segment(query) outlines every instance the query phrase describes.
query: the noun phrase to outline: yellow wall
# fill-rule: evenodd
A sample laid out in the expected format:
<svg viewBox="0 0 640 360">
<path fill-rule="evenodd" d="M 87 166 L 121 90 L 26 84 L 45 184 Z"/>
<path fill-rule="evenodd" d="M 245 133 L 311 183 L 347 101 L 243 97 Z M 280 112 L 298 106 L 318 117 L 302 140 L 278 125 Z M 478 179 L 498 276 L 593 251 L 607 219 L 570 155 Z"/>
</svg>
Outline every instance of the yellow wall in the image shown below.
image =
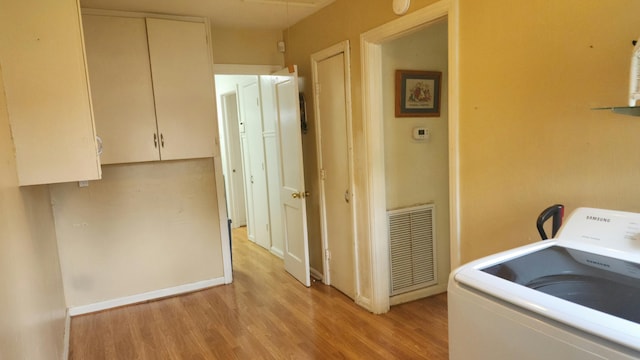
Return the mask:
<svg viewBox="0 0 640 360">
<path fill-rule="evenodd" d="M 47 186 L 34 186 L 19 188 L 17 176 L 13 143 L 11 138 L 2 76 L 0 71 L 0 359 L 62 359 L 66 310 L 52 215 L 49 203 L 49 191 Z"/>
<path fill-rule="evenodd" d="M 640 118 L 628 117 L 589 109 L 596 106 L 626 105 L 630 56 L 633 48 L 630 42 L 640 36 L 640 2 L 632 0 L 597 1 L 569 0 L 556 1 L 462 0 L 460 5 L 460 148 L 462 261 L 467 261 L 501 250 L 539 240 L 534 224 L 539 211 L 554 203 L 564 203 L 568 210 L 581 206 L 601 207 L 630 211 L 640 211 L 640 154 L 636 139 L 640 129 Z"/>
<path fill-rule="evenodd" d="M 274 30 L 254 29 L 236 29 L 212 27 L 212 33 L 213 61 L 216 64 L 283 65 L 283 54 L 277 51 L 277 42 L 282 39 L 282 35 L 281 31 Z"/>
<path fill-rule="evenodd" d="M 625 105 L 632 40 L 640 36 L 640 24 L 637 19 L 640 2 L 632 0 L 596 1 L 565 0 L 561 1 L 460 0 L 460 84 L 460 196 L 461 256 L 463 262 L 539 239 L 535 227 L 535 220 L 542 209 L 554 203 L 564 203 L 569 211 L 579 206 L 592 206 L 640 212 L 640 193 L 635 190 L 640 179 L 640 156 L 635 139 L 640 129 L 640 119 L 589 110 L 594 106 Z M 368 243 L 366 202 L 361 193 L 367 189 L 361 165 L 365 151 L 362 120 L 360 34 L 395 19 L 389 1 L 338 0 L 333 4 L 295 25 L 283 35 L 287 43 L 286 63 L 297 63 L 302 77 L 310 78 L 309 59 L 311 54 L 347 38 L 351 43 L 351 69 L 356 177 L 356 194 L 360 194 L 358 201 L 358 240 L 362 271 L 368 271 Z M 319 239 L 317 208 L 317 180 L 314 122 L 311 110 L 310 129 L 304 142 L 306 177 L 311 193 L 309 215 L 311 239 Z M 413 1 L 409 11 L 415 11 L 436 1 Z M 361 284 L 365 294 L 370 284 L 365 276 Z M 312 94 L 310 79 L 305 84 L 305 93 Z M 307 96 L 309 109 L 313 108 L 311 96 Z"/>
</svg>

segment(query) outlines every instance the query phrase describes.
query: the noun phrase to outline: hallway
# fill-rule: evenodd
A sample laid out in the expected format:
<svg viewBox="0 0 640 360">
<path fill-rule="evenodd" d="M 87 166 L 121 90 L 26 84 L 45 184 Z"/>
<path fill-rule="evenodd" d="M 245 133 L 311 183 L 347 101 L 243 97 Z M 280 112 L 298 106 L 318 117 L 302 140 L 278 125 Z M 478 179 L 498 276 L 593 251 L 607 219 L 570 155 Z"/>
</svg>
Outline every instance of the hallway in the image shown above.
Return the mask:
<svg viewBox="0 0 640 360">
<path fill-rule="evenodd" d="M 70 359 L 318 359 L 421 359 L 444 360 L 448 358 L 446 294 L 436 296 L 393 307 L 389 313 L 382 315 L 373 315 L 358 306 L 340 292 L 319 282 L 314 282 L 310 288 L 305 288 L 284 271 L 282 260 L 246 240 L 246 230 L 242 228 L 233 230 L 233 255 L 234 283 L 176 297 L 75 317 L 71 322 Z"/>
</svg>

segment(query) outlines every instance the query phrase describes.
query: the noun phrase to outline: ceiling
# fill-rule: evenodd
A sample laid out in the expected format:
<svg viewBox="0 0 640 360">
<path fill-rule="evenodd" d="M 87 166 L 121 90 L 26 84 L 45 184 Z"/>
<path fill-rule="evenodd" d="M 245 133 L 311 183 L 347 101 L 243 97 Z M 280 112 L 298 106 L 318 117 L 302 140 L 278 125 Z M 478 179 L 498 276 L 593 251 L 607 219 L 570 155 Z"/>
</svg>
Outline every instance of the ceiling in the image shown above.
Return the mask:
<svg viewBox="0 0 640 360">
<path fill-rule="evenodd" d="M 336 0 L 80 0 L 81 6 L 87 8 L 158 13 L 207 17 L 213 26 L 225 28 L 241 28 L 284 29 L 294 24 Z"/>
</svg>

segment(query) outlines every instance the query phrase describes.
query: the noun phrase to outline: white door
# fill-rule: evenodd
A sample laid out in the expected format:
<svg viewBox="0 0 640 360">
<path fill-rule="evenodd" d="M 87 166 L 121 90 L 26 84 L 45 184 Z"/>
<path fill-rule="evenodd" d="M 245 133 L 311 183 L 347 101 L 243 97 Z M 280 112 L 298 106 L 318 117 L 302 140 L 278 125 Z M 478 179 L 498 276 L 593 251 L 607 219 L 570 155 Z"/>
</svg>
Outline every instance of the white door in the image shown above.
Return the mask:
<svg viewBox="0 0 640 360">
<path fill-rule="evenodd" d="M 146 21 L 156 114 L 161 150 L 161 160 L 169 160 L 208 157 L 215 156 L 215 144 L 213 140 L 217 133 L 216 124 L 216 112 L 214 102 L 215 97 L 210 49 L 208 42 L 206 25 L 202 23 L 152 18 L 147 18 Z"/>
<path fill-rule="evenodd" d="M 306 213 L 306 194 L 304 186 L 302 147 L 297 77 L 297 67 L 287 68 L 273 74 L 275 77 L 276 101 L 278 109 L 278 120 L 279 152 L 281 168 L 281 186 L 280 197 L 282 205 L 282 214 L 285 243 L 284 254 L 285 270 L 306 286 L 310 286 L 309 261 Z"/>
<path fill-rule="evenodd" d="M 90 74 L 92 100 L 97 134 L 103 141 L 102 165 L 160 160 L 160 154 L 158 149 L 156 119 L 145 19 L 90 15 L 82 15 L 89 76 Z"/>
<path fill-rule="evenodd" d="M 262 119 L 258 78 L 239 86 L 239 92 L 241 111 L 241 116 L 246 136 L 246 143 L 243 147 L 244 162 L 249 164 L 248 169 L 245 164 L 245 180 L 248 180 L 246 188 L 252 188 L 247 190 L 248 199 L 247 204 L 251 227 L 248 233 L 249 238 L 264 248 L 269 249 L 271 242 L 269 227 L 268 196 L 266 172 L 262 131 Z"/>
<path fill-rule="evenodd" d="M 223 113 L 227 135 L 225 140 L 228 150 L 227 154 L 228 162 L 228 177 L 227 181 L 229 188 L 227 191 L 229 194 L 230 211 L 233 228 L 246 225 L 246 213 L 244 183 L 244 173 L 242 163 L 242 154 L 240 142 L 239 121 L 237 99 L 237 95 L 235 92 L 222 96 Z"/>
<path fill-rule="evenodd" d="M 317 132 L 319 140 L 319 161 L 321 180 L 321 209 L 323 216 L 323 239 L 326 249 L 325 270 L 326 282 L 353 299 L 355 298 L 354 243 L 352 209 L 352 192 L 350 184 L 350 177 L 347 108 L 347 92 L 345 76 L 345 53 L 341 52 L 315 62 L 314 81 Z"/>
</svg>

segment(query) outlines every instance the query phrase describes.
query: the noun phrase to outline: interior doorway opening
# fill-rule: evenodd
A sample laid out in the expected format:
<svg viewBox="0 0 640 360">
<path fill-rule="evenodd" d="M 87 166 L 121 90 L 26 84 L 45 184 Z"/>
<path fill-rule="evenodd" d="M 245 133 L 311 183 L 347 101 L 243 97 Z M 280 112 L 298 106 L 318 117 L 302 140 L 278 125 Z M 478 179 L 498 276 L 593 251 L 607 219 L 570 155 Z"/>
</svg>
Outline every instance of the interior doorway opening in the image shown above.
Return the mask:
<svg viewBox="0 0 640 360">
<path fill-rule="evenodd" d="M 306 200 L 308 193 L 304 187 L 304 182 L 297 67 L 292 66 L 276 71 L 269 70 L 250 74 L 233 75 L 229 74 L 216 74 L 216 90 L 219 95 L 220 110 L 218 115 L 221 138 L 221 151 L 228 212 L 231 217 L 232 227 L 242 226 L 242 222 L 234 224 L 233 216 L 238 216 L 239 208 L 245 207 L 247 238 L 284 260 L 284 269 L 305 285 L 310 286 L 308 242 L 306 215 Z M 233 112 L 235 98 L 237 111 Z M 244 196 L 235 195 L 243 190 Z M 244 203 L 239 203 L 244 197 Z"/>
<path fill-rule="evenodd" d="M 458 168 L 458 72 L 458 2 L 454 0 L 442 0 L 365 33 L 361 35 L 361 51 L 363 58 L 363 123 L 365 124 L 366 154 L 369 161 L 366 168 L 368 186 L 369 232 L 371 243 L 371 251 L 368 259 L 371 266 L 372 289 L 370 310 L 376 313 L 383 313 L 389 310 L 390 302 L 390 256 L 386 191 L 386 178 L 377 174 L 385 173 L 385 149 L 377 145 L 385 141 L 383 93 L 382 50 L 384 44 L 426 27 L 444 18 L 447 18 L 448 90 L 448 116 L 446 120 L 448 124 L 448 170 L 449 238 L 450 268 L 459 265 L 459 254 L 458 203 L 459 193 Z"/>
</svg>

